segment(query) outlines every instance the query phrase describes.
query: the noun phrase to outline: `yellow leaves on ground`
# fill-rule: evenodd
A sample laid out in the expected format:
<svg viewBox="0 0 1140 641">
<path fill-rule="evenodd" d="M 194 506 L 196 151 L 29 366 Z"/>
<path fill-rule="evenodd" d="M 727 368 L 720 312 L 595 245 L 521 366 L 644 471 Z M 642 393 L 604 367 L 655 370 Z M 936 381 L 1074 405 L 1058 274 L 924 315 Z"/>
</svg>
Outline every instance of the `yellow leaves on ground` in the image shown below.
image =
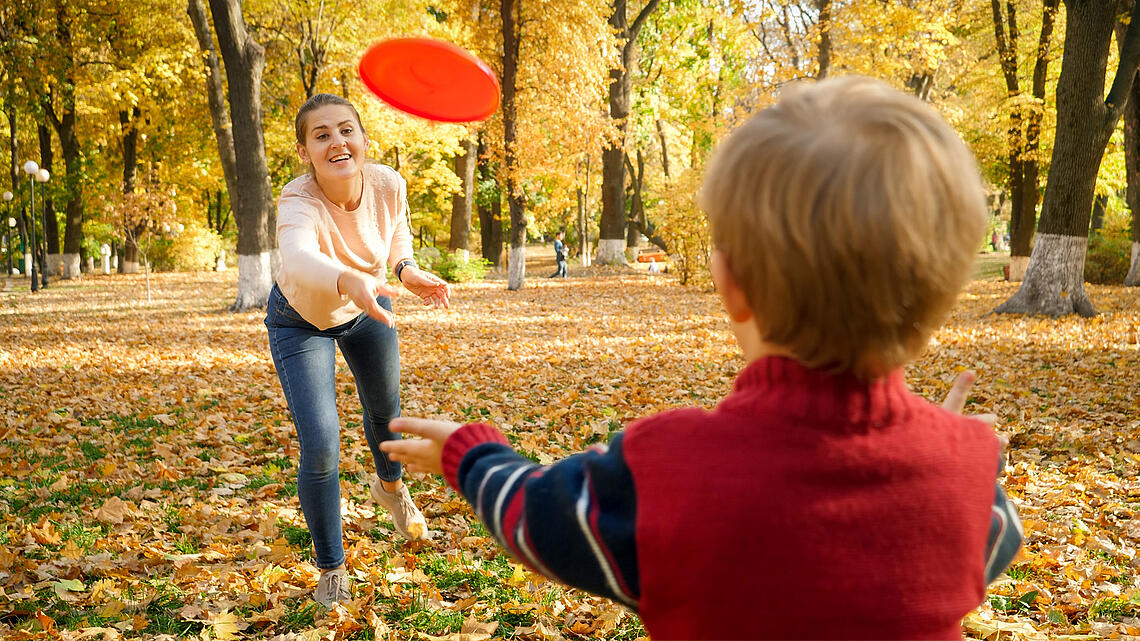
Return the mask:
<svg viewBox="0 0 1140 641">
<path fill-rule="evenodd" d="M 546 582 L 501 553 L 466 505 L 436 479 L 411 479 L 413 492 L 437 537 L 409 545 L 395 539 L 388 516 L 368 497 L 372 467 L 352 378 L 339 356 L 337 380 L 342 422 L 342 514 L 353 600 L 325 612 L 308 599 L 318 576 L 296 494 L 297 444 L 268 352 L 261 313 L 231 314 L 235 274 L 152 274 L 153 302 L 145 303 L 143 276 L 86 277 L 39 292 L 3 293 L 4 344 L 0 349 L 0 610 L 0 637 L 16 639 L 503 639 L 635 639 L 645 633 L 631 614 L 609 602 Z M 1050 319 L 988 315 L 1015 287 L 1005 283 L 973 282 L 930 347 L 906 372 L 913 390 L 940 400 L 958 371 L 972 367 L 979 375 L 967 412 L 994 412 L 1010 445 L 1004 485 L 1024 517 L 1026 550 L 964 623 L 968 637 L 991 639 L 1122 637 L 1140 632 L 1140 529 L 1134 518 L 1140 507 L 1140 291 L 1090 286 L 1099 317 Z M 613 273 L 604 277 L 533 281 L 512 294 L 498 281 L 455 286 L 452 311 L 427 310 L 406 297 L 395 302 L 400 341 L 404 414 L 487 421 L 501 427 L 520 450 L 545 463 L 607 438 L 631 419 L 680 405 L 712 406 L 728 392 L 742 362 L 714 294 L 661 277 Z"/>
</svg>

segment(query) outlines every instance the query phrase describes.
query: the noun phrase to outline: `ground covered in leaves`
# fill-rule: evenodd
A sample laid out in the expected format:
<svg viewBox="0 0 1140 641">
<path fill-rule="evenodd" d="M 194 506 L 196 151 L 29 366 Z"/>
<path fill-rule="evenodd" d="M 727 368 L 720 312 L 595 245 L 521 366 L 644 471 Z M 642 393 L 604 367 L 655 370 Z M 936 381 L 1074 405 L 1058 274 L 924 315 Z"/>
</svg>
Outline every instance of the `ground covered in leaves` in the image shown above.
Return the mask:
<svg viewBox="0 0 1140 641">
<path fill-rule="evenodd" d="M 435 480 L 413 479 L 412 490 L 439 536 L 427 543 L 399 544 L 367 494 L 372 470 L 351 377 L 338 356 L 343 425 L 342 486 L 347 554 L 356 600 L 326 613 L 308 598 L 317 576 L 295 491 L 297 444 L 268 353 L 262 314 L 225 311 L 235 296 L 235 273 L 154 275 L 149 303 L 143 276 L 100 276 L 55 283 L 36 295 L 17 289 L 0 294 L 4 338 L 0 346 L 0 639 L 238 639 L 636 639 L 646 635 L 636 618 L 606 601 L 545 582 L 502 555 L 462 501 Z M 907 373 L 914 390 L 940 400 L 956 373 L 969 366 L 980 374 L 968 412 L 995 412 L 1011 442 L 1005 487 L 1021 511 L 1029 539 L 1023 554 L 964 623 L 967 636 L 988 639 L 1121 637 L 1140 634 L 1140 482 L 1140 289 L 1090 287 L 1101 314 L 1093 319 L 998 317 L 986 314 L 1014 291 L 1009 283 L 975 281 L 930 349 Z M 404 413 L 491 421 L 505 430 L 518 448 L 540 461 L 552 460 L 612 434 L 631 418 L 682 404 L 712 405 L 727 392 L 742 363 L 714 295 L 662 275 L 612 274 L 563 280 L 533 279 L 518 293 L 495 281 L 455 287 L 452 311 L 427 310 L 406 297 L 396 303 L 402 345 Z"/>
</svg>

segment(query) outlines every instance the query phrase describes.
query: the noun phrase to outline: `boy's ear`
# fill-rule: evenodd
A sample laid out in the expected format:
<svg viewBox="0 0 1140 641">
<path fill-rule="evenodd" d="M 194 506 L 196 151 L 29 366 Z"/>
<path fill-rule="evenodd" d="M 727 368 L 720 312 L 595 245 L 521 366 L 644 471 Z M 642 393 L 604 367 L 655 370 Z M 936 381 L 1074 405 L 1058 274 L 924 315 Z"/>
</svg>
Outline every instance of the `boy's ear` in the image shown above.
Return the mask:
<svg viewBox="0 0 1140 641">
<path fill-rule="evenodd" d="M 726 256 L 718 250 L 713 250 L 710 259 L 710 269 L 714 282 L 727 312 L 731 320 L 738 323 L 743 323 L 753 319 L 753 312 L 743 291 L 732 274 Z"/>
</svg>

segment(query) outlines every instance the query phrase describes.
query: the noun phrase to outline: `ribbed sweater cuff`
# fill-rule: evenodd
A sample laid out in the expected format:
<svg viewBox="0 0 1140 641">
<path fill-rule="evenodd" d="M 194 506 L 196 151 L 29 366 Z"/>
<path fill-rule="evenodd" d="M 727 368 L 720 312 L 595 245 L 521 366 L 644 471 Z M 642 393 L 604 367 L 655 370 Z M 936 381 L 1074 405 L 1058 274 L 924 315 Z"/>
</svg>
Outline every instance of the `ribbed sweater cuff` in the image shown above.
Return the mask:
<svg viewBox="0 0 1140 641">
<path fill-rule="evenodd" d="M 449 485 L 458 492 L 462 493 L 458 481 L 458 471 L 463 458 L 470 449 L 484 443 L 499 443 L 509 446 L 509 441 L 495 428 L 484 423 L 469 423 L 462 426 L 450 435 L 444 445 L 441 457 L 441 461 L 444 475 Z"/>
</svg>

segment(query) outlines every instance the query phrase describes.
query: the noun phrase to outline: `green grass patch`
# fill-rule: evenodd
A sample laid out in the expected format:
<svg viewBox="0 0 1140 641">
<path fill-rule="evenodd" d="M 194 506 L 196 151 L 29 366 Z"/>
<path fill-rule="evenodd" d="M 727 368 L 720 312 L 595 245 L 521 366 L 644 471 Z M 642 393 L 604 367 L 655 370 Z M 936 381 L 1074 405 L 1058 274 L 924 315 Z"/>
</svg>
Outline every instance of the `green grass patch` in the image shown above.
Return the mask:
<svg viewBox="0 0 1140 641">
<path fill-rule="evenodd" d="M 286 602 L 286 612 L 278 621 L 278 632 L 299 632 L 314 628 L 317 614 L 321 612 L 323 606 L 306 598 L 300 598 Z"/>
<path fill-rule="evenodd" d="M 311 560 L 313 556 L 312 539 L 309 531 L 305 528 L 296 526 L 292 524 L 284 522 L 278 522 L 278 528 L 289 544 L 297 550 L 298 556 L 306 560 Z"/>
<path fill-rule="evenodd" d="M 144 434 L 151 437 L 165 435 L 173 428 L 163 424 L 152 417 L 136 415 L 127 415 L 111 414 L 104 418 L 110 422 L 110 426 L 113 431 L 124 434 Z"/>
<path fill-rule="evenodd" d="M 107 535 L 109 531 L 105 525 L 101 524 L 88 525 L 83 523 L 69 522 L 58 524 L 57 530 L 60 534 L 63 541 L 72 541 L 80 548 L 85 551 L 91 549 L 99 539 Z"/>
<path fill-rule="evenodd" d="M 80 449 L 89 462 L 103 458 L 105 454 L 104 450 L 92 442 L 86 441 L 80 443 Z"/>
<path fill-rule="evenodd" d="M 1005 281 L 1004 268 L 1009 262 L 1010 257 L 1008 252 L 989 252 L 978 255 L 975 263 L 974 280 L 991 281 Z"/>
<path fill-rule="evenodd" d="M 1111 597 L 1096 601 L 1090 606 L 1087 617 L 1091 620 L 1098 620 L 1119 621 L 1125 616 L 1130 614 L 1134 609 L 1134 605 L 1125 599 Z"/>
<path fill-rule="evenodd" d="M 428 610 L 423 598 L 415 595 L 409 605 L 403 608 L 396 607 L 388 613 L 388 618 L 394 621 L 396 629 L 403 632 L 439 635 L 459 632 L 462 626 L 464 615 L 460 612 L 434 610 Z"/>
<path fill-rule="evenodd" d="M 1009 595 L 991 595 L 989 600 L 992 607 L 996 610 L 1009 614 L 1027 614 L 1033 610 L 1033 604 L 1039 593 L 1037 590 L 1031 590 L 1019 596 Z"/>
</svg>

